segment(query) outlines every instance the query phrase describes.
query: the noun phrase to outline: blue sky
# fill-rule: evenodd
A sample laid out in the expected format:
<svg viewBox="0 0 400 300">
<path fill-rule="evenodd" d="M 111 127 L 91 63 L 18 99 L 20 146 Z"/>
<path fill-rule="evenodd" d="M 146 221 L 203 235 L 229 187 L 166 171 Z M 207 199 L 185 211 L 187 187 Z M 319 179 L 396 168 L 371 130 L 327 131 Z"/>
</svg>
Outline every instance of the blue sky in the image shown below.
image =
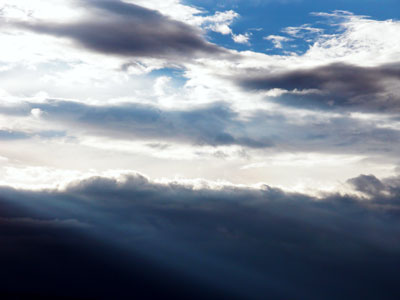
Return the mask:
<svg viewBox="0 0 400 300">
<path fill-rule="evenodd" d="M 314 1 L 300 0 L 293 0 L 281 1 L 277 0 L 265 1 L 239 1 L 186 1 L 187 4 L 196 6 L 205 10 L 209 13 L 215 13 L 216 11 L 233 10 L 239 13 L 240 17 L 232 24 L 232 29 L 236 32 L 241 33 L 249 31 L 252 32 L 251 45 L 250 47 L 234 44 L 229 38 L 216 34 L 210 34 L 212 41 L 234 49 L 244 50 L 249 48 L 253 50 L 262 52 L 272 47 L 270 43 L 262 39 L 264 36 L 281 34 L 281 30 L 289 26 L 299 26 L 305 24 L 317 24 L 325 29 L 330 30 L 330 26 L 326 26 L 321 18 L 312 16 L 311 13 L 316 12 L 330 12 L 336 10 L 348 11 L 358 15 L 365 15 L 377 20 L 398 19 L 399 15 L 400 3 L 394 0 L 386 0 L 382 1 L 374 0 L 353 0 L 349 1 L 341 0 Z M 307 47 L 300 41 L 298 41 L 300 49 L 304 51 Z M 261 31 L 251 30 L 257 28 L 262 29 Z M 269 53 L 278 53 L 273 51 L 269 51 Z"/>
</svg>

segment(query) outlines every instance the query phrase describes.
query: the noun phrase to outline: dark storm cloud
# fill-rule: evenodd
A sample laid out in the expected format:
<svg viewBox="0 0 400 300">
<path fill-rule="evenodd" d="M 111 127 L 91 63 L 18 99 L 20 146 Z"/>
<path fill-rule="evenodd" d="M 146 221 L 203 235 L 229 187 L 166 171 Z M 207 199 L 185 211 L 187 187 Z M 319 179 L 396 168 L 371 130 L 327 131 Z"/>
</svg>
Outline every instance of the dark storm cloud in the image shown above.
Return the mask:
<svg viewBox="0 0 400 300">
<path fill-rule="evenodd" d="M 240 85 L 247 89 L 256 90 L 270 90 L 276 88 L 289 91 L 276 99 L 281 103 L 298 107 L 324 109 L 347 109 L 357 111 L 375 112 L 398 113 L 400 110 L 400 98 L 398 92 L 398 88 L 400 81 L 400 64 L 385 65 L 376 67 L 364 67 L 342 64 L 333 64 L 311 69 L 297 70 L 273 74 L 262 74 L 257 73 L 253 76 L 243 77 L 238 80 Z"/>
<path fill-rule="evenodd" d="M 140 292 L 147 291 L 166 283 L 157 296 L 177 293 L 182 290 L 191 291 L 194 296 L 198 292 L 219 290 L 224 297 L 231 298 L 233 294 L 242 299 L 398 299 L 400 292 L 396 279 L 400 261 L 399 178 L 393 178 L 384 184 L 385 194 L 375 194 L 376 190 L 382 191 L 375 177 L 362 177 L 350 180 L 365 191 L 369 181 L 374 186 L 372 198 L 367 200 L 351 196 L 328 195 L 322 200 L 305 195 L 289 193 L 266 186 L 260 189 L 226 187 L 216 190 L 173 183 L 165 185 L 152 182 L 141 176 L 131 175 L 120 181 L 108 178 L 96 177 L 71 184 L 65 191 L 25 191 L 0 188 L 0 214 L 2 250 L 0 258 L 2 262 L 1 278 L 7 279 L 11 287 L 18 285 L 19 290 L 44 292 L 57 291 L 67 295 L 92 297 L 106 291 L 103 297 L 107 298 L 114 292 L 120 292 L 115 298 L 125 298 L 134 293 L 132 286 Z M 33 272 L 17 275 L 18 267 Z M 81 280 L 71 286 L 74 275 Z M 8 285 L 1 285 L 0 290 L 7 291 Z M 92 280 L 99 280 L 100 284 L 94 284 Z M 199 298 L 208 297 L 202 293 Z M 143 282 L 148 284 L 139 288 Z"/>
<path fill-rule="evenodd" d="M 112 54 L 130 57 L 158 57 L 177 58 L 181 59 L 198 55 L 213 55 L 228 54 L 225 50 L 205 40 L 199 29 L 178 21 L 173 20 L 155 11 L 137 5 L 114 0 L 78 1 L 78 5 L 83 5 L 90 14 L 90 18 L 72 23 L 51 23 L 47 22 L 25 23 L 19 23 L 14 25 L 36 32 L 61 37 L 69 38 L 75 41 L 80 45 L 94 51 L 107 54 Z"/>
<path fill-rule="evenodd" d="M 45 204 L 50 198 L 40 200 L 35 197 L 46 194 L 17 193 L 13 190 L 2 188 L 0 194 L 0 262 L 2 266 L 0 273 L 0 299 L 75 299 L 118 299 L 133 298 L 148 299 L 172 297 L 176 299 L 220 299 L 223 294 L 211 286 L 206 286 L 175 271 L 151 260 L 132 249 L 128 252 L 117 245 L 113 246 L 97 238 L 89 235 L 96 229 L 93 224 L 83 223 L 75 219 L 64 219 L 69 214 L 68 209 L 62 214 L 58 209 L 54 213 L 62 219 L 57 219 L 45 214 L 28 209 L 20 201 L 33 201 L 41 205 Z M 18 201 L 8 201 L 3 195 L 18 197 Z M 69 196 L 59 200 L 72 200 Z M 44 209 L 52 208 L 46 205 Z"/>
</svg>

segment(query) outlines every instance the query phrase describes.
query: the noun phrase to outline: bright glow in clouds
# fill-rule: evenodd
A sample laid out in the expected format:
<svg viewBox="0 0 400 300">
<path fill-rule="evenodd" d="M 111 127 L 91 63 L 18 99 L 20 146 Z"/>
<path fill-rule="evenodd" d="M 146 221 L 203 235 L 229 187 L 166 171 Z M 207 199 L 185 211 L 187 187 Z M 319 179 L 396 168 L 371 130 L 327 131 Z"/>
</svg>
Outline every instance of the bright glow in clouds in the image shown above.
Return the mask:
<svg viewBox="0 0 400 300">
<path fill-rule="evenodd" d="M 292 190 L 327 190 L 361 173 L 371 173 L 385 177 L 393 174 L 397 161 L 394 149 L 399 131 L 398 123 L 389 115 L 376 113 L 377 118 L 368 118 L 374 112 L 361 111 L 348 113 L 338 110 L 315 110 L 307 106 L 286 106 L 286 97 L 323 97 L 327 93 L 319 87 L 293 88 L 278 85 L 262 90 L 244 88 L 240 83 L 243 76 L 271 76 L 338 63 L 369 67 L 396 64 L 400 58 L 399 22 L 393 20 L 379 21 L 341 11 L 318 13 L 313 15 L 330 24 L 335 32 L 327 33 L 315 23 L 296 27 L 288 25 L 279 32 L 262 38 L 278 49 L 292 54 L 271 55 L 251 50 L 249 29 L 244 27 L 241 35 L 233 32 L 232 27 L 240 17 L 234 9 L 218 10 L 214 13 L 175 1 L 125 1 L 124 4 L 158 11 L 154 18 L 164 15 L 184 26 L 190 26 L 207 41 L 207 31 L 231 36 L 234 42 L 249 46 L 249 50 L 240 52 L 226 49 L 230 56 L 222 57 L 210 52 L 184 60 L 175 57 L 119 55 L 107 54 L 77 43 L 74 36 L 37 31 L 18 25 L 25 22 L 71 24 L 94 19 L 96 10 L 103 9 L 102 13 L 119 14 L 118 9 L 113 12 L 87 4 L 78 6 L 72 1 L 2 1 L 0 38 L 2 46 L 0 73 L 2 105 L 0 109 L 0 152 L 3 184 L 32 186 L 57 185 L 61 177 L 72 178 L 81 174 L 125 168 L 157 178 L 201 178 L 247 184 L 264 182 Z M 293 54 L 291 46 L 302 39 L 307 40 L 313 34 L 312 45 L 302 54 Z M 65 175 L 22 176 L 37 168 Z M 124 107 L 148 104 L 148 108 L 124 113 Z M 387 81 L 388 90 L 381 93 L 394 93 L 394 85 Z M 393 137 L 392 144 L 384 145 L 385 136 Z M 88 105 L 86 113 L 73 103 Z M 25 154 L 18 153 L 21 146 L 26 150 Z M 66 111 L 58 103 L 63 103 L 70 110 Z M 175 170 L 167 171 L 174 164 Z"/>
</svg>

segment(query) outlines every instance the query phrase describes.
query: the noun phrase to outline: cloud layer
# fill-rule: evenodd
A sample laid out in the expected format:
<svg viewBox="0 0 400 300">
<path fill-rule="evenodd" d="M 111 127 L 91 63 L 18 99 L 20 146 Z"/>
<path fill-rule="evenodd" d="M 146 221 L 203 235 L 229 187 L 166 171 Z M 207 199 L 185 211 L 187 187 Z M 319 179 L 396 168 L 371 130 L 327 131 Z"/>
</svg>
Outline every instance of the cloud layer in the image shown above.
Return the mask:
<svg viewBox="0 0 400 300">
<path fill-rule="evenodd" d="M 391 184 L 377 186 L 378 179 L 363 175 L 349 182 L 373 197 L 368 200 L 354 196 L 330 194 L 319 200 L 302 194 L 292 194 L 266 186 L 258 189 L 229 186 L 212 187 L 211 183 L 198 187 L 177 182 L 155 183 L 139 175 L 129 175 L 119 178 L 96 177 L 73 183 L 64 190 L 53 190 L 34 192 L 1 188 L 2 243 L 10 247 L 1 249 L 9 256 L 21 258 L 19 262 L 8 261 L 1 274 L 2 278 L 13 278 L 14 273 L 9 274 L 6 269 L 26 263 L 33 257 L 27 269 L 39 267 L 46 271 L 37 273 L 35 278 L 26 272 L 19 282 L 27 293 L 50 291 L 43 284 L 33 287 L 29 282 L 39 283 L 47 278 L 46 272 L 54 272 L 52 265 L 55 259 L 58 276 L 51 279 L 57 292 L 65 292 L 70 276 L 78 276 L 83 281 L 66 291 L 66 295 L 82 295 L 89 297 L 105 291 L 107 296 L 118 290 L 122 298 L 132 293 L 131 284 L 145 284 L 137 291 L 147 293 L 157 277 L 161 282 L 160 295 L 170 292 L 162 282 L 169 282 L 174 285 L 181 276 L 187 276 L 187 281 L 179 288 L 174 288 L 173 293 L 197 293 L 202 286 L 214 296 L 220 292 L 246 299 L 263 299 L 267 294 L 270 299 L 329 299 L 378 296 L 382 299 L 395 299 L 400 293 L 395 277 L 399 264 L 400 245 L 398 212 L 399 178 L 387 179 Z M 112 280 L 104 286 L 93 289 L 90 277 L 83 277 L 97 267 L 98 259 L 102 260 L 103 275 L 92 275 L 101 282 L 110 278 L 104 270 L 114 270 L 122 281 Z M 141 275 L 124 266 L 135 266 L 147 270 Z M 60 255 L 67 255 L 64 259 L 71 260 L 68 265 L 57 259 Z M 91 253 L 95 255 L 88 261 L 81 263 Z M 319 286 L 313 285 L 317 279 Z M 74 253 L 84 250 L 80 255 Z"/>
<path fill-rule="evenodd" d="M 203 9 L 178 0 L 159 1 L 131 0 L 5 0 L 0 3 L 0 101 L 0 283 L 0 298 L 131 299 L 197 299 L 400 299 L 397 275 L 400 264 L 400 184 L 398 161 L 400 142 L 399 96 L 400 58 L 399 21 L 377 20 L 343 11 L 315 13 L 306 25 L 292 19 L 277 33 L 267 17 L 253 7 L 280 6 L 285 4 L 260 3 L 217 6 L 209 0 Z M 152 181 L 136 172 L 151 175 Z M 300 1 L 284 10 L 302 5 Z"/>
</svg>

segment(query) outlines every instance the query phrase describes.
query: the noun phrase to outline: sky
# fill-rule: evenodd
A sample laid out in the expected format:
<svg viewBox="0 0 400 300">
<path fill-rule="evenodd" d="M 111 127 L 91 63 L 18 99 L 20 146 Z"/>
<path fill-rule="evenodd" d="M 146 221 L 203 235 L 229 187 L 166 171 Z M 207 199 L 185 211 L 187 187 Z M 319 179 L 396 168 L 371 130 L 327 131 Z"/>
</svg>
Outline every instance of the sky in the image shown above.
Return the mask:
<svg viewBox="0 0 400 300">
<path fill-rule="evenodd" d="M 125 299 L 134 296 L 148 299 L 165 297 L 211 299 L 400 299 L 395 273 L 400 265 L 400 162 L 399 158 L 400 140 L 400 2 L 393 0 L 264 0 L 201 0 L 0 0 L 0 243 L 1 279 L 0 296 L 47 299 Z"/>
</svg>

